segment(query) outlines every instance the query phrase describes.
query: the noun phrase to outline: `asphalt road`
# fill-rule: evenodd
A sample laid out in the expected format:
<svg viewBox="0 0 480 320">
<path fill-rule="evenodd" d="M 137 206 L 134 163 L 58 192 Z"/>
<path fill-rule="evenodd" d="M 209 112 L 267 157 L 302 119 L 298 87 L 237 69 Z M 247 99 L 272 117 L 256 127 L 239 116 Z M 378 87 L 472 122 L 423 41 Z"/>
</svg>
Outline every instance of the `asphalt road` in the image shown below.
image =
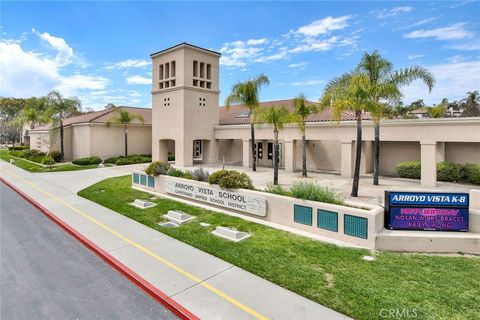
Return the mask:
<svg viewBox="0 0 480 320">
<path fill-rule="evenodd" d="M 0 182 L 0 247 L 1 252 L 0 291 L 0 319 L 19 319 L 147 319 L 178 319 L 170 312 L 76 240 L 56 225 L 7 186 Z"/>
</svg>

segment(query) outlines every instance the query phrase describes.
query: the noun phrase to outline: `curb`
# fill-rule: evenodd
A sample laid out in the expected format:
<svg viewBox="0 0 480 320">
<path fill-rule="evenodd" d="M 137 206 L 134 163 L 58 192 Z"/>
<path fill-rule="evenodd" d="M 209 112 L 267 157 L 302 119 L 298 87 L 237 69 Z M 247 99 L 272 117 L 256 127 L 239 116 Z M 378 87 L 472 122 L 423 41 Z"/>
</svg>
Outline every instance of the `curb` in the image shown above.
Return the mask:
<svg viewBox="0 0 480 320">
<path fill-rule="evenodd" d="M 4 183 L 28 202 L 40 211 L 48 218 L 68 233 L 79 241 L 86 247 L 92 251 L 103 260 L 114 268 L 145 292 L 181 319 L 186 320 L 198 320 L 200 319 L 175 301 L 163 292 L 155 287 L 132 270 L 104 250 L 99 247 L 70 226 L 36 201 L 2 177 L 0 177 L 0 181 Z"/>
</svg>

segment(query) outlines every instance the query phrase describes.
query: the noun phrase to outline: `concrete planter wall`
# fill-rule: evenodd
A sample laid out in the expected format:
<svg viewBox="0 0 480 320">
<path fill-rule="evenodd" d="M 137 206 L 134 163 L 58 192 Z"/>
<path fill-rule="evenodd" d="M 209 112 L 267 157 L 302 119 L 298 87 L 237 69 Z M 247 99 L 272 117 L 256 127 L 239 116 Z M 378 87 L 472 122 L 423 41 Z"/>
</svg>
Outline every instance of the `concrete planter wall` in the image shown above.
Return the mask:
<svg viewBox="0 0 480 320">
<path fill-rule="evenodd" d="M 350 202 L 346 203 L 357 208 L 304 200 L 257 191 L 240 189 L 238 190 L 230 190 L 242 195 L 265 198 L 267 205 L 267 211 L 264 217 L 258 216 L 235 210 L 226 210 L 258 220 L 262 220 L 317 235 L 341 241 L 345 243 L 372 249 L 376 249 L 376 236 L 382 230 L 384 223 L 383 207 Z M 214 205 L 168 193 L 165 187 L 167 181 L 175 181 L 189 183 L 213 189 L 222 190 L 219 186 L 196 181 L 162 175 L 154 177 L 148 176 L 143 171 L 135 171 L 132 175 L 132 187 L 167 195 L 179 198 L 216 208 Z M 223 210 L 227 209 L 222 207 L 216 207 Z"/>
</svg>

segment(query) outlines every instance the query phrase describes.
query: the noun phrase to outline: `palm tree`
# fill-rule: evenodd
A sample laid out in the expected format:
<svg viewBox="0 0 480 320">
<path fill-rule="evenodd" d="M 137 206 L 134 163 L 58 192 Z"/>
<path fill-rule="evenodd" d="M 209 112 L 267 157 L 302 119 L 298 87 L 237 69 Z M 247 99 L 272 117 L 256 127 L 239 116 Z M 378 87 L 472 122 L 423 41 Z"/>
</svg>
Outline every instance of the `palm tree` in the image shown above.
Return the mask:
<svg viewBox="0 0 480 320">
<path fill-rule="evenodd" d="M 124 157 L 128 157 L 128 125 L 132 124 L 135 120 L 136 120 L 140 121 L 143 125 L 144 121 L 144 120 L 142 116 L 138 114 L 134 113 L 131 113 L 126 110 L 122 110 L 121 106 L 120 108 L 115 108 L 115 112 L 117 113 L 116 117 L 111 118 L 107 123 L 107 127 L 111 124 L 119 124 L 123 125 L 124 133 Z"/>
<path fill-rule="evenodd" d="M 287 109 L 282 106 L 279 107 L 273 106 L 266 108 L 262 110 L 257 111 L 256 118 L 255 120 L 257 124 L 268 124 L 273 126 L 274 138 L 274 177 L 273 181 L 274 185 L 278 185 L 278 178 L 279 156 L 279 148 L 278 135 L 279 131 L 283 129 L 284 125 L 289 122 L 289 113 Z"/>
<path fill-rule="evenodd" d="M 254 127 L 255 119 L 255 112 L 259 105 L 259 92 L 261 87 L 269 84 L 269 80 L 267 76 L 261 74 L 255 78 L 244 82 L 240 82 L 234 85 L 230 94 L 226 99 L 225 102 L 227 108 L 234 104 L 238 105 L 242 105 L 249 109 L 250 113 L 251 129 L 251 133 L 253 165 L 253 171 L 256 171 L 255 139 Z"/>
<path fill-rule="evenodd" d="M 49 93 L 47 97 L 48 101 L 48 109 L 47 113 L 50 120 L 52 120 L 54 126 L 59 126 L 60 130 L 61 161 L 65 160 L 64 159 L 64 135 L 63 120 L 69 117 L 80 114 L 81 104 L 80 100 L 76 97 L 65 98 L 59 91 L 54 90 Z"/>
<path fill-rule="evenodd" d="M 462 104 L 464 108 L 463 113 L 462 111 L 462 116 L 467 117 L 473 117 L 480 116 L 480 97 L 479 92 L 480 91 L 476 90 L 475 91 L 467 92 L 467 98 L 462 100 Z"/>
<path fill-rule="evenodd" d="M 21 124 L 29 124 L 30 129 L 34 129 L 36 124 L 40 124 L 48 121 L 47 108 L 48 110 L 48 101 L 46 97 L 39 97 L 41 98 L 32 97 L 26 101 L 26 105 L 22 110 L 19 116 L 19 120 Z"/>
<path fill-rule="evenodd" d="M 360 62 L 357 67 L 358 71 L 364 73 L 368 76 L 372 89 L 371 102 L 377 106 L 377 112 L 372 114 L 374 121 L 374 163 L 373 184 L 378 185 L 380 147 L 380 120 L 383 114 L 384 108 L 381 100 L 393 99 L 398 101 L 402 95 L 400 87 L 409 84 L 417 79 L 422 80 L 431 92 L 435 82 L 433 75 L 424 68 L 417 66 L 413 66 L 396 71 L 392 71 L 392 63 L 383 57 L 375 50 L 372 54 L 364 53 Z M 388 96 L 382 96 L 381 92 L 385 92 L 384 87 L 389 85 Z"/>
<path fill-rule="evenodd" d="M 304 93 L 300 93 L 294 100 L 294 109 L 292 117 L 297 126 L 300 130 L 302 134 L 302 176 L 307 178 L 307 168 L 306 145 L 306 136 L 305 123 L 306 119 L 309 115 L 318 111 L 318 106 L 313 104 L 309 104 L 305 97 Z"/>
<path fill-rule="evenodd" d="M 362 115 L 364 111 L 369 111 L 373 110 L 369 97 L 371 92 L 370 83 L 368 77 L 364 74 L 357 72 L 351 72 L 343 75 L 332 80 L 325 86 L 321 101 L 321 108 L 331 107 L 333 118 L 340 122 L 343 112 L 349 110 L 355 112 L 357 133 L 356 136 L 356 152 L 354 174 L 351 196 L 357 198 L 358 194 L 361 156 L 362 132 Z"/>
</svg>

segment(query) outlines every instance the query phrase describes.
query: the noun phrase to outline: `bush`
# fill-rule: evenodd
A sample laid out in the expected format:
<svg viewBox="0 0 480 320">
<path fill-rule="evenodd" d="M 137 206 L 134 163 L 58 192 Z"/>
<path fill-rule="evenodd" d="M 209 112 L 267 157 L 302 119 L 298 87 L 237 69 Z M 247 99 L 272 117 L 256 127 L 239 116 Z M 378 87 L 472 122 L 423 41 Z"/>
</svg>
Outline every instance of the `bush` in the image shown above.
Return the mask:
<svg viewBox="0 0 480 320">
<path fill-rule="evenodd" d="M 151 162 L 151 155 L 139 155 L 133 154 L 135 155 L 130 155 L 125 158 L 124 156 L 120 156 L 108 158 L 104 160 L 104 163 L 107 163 L 119 165 L 126 165 L 140 163 L 147 163 Z"/>
<path fill-rule="evenodd" d="M 23 153 L 23 157 L 28 159 L 31 160 L 30 158 L 32 158 L 38 156 L 44 156 L 47 154 L 44 152 L 42 152 L 38 150 L 34 149 L 30 149 L 28 150 L 24 150 Z"/>
<path fill-rule="evenodd" d="M 168 170 L 167 175 L 175 177 L 183 177 L 184 175 L 183 171 L 172 167 Z"/>
<path fill-rule="evenodd" d="M 280 185 L 276 185 L 269 183 L 266 188 L 265 191 L 269 193 L 286 196 L 291 196 L 291 192 L 290 192 L 284 188 Z"/>
<path fill-rule="evenodd" d="M 120 157 L 114 162 L 117 165 L 128 165 L 138 163 L 134 160 L 136 159 Z"/>
<path fill-rule="evenodd" d="M 97 156 L 91 156 L 93 157 L 88 157 L 76 159 L 72 161 L 73 164 L 80 165 L 90 165 L 99 164 L 103 161 Z"/>
<path fill-rule="evenodd" d="M 191 174 L 191 179 L 198 181 L 208 182 L 210 173 L 202 168 L 196 168 Z"/>
<path fill-rule="evenodd" d="M 54 162 L 59 162 L 61 159 L 61 152 L 59 151 L 52 151 L 48 154 L 56 161 Z"/>
<path fill-rule="evenodd" d="M 441 162 L 437 164 L 437 180 L 439 181 L 456 182 L 461 180 L 460 167 L 461 169 L 462 165 L 460 165 L 448 162 Z"/>
<path fill-rule="evenodd" d="M 171 166 L 168 162 L 160 161 L 154 161 L 149 165 L 145 171 L 146 174 L 154 176 L 162 175 L 166 175 L 169 170 Z"/>
<path fill-rule="evenodd" d="M 9 151 L 9 155 L 16 157 L 18 157 L 23 158 L 24 156 L 24 151 L 16 150 L 11 150 L 13 151 Z"/>
<path fill-rule="evenodd" d="M 27 145 L 25 146 L 14 146 L 8 147 L 8 150 L 11 151 L 19 151 L 28 150 L 29 148 L 29 146 Z"/>
<path fill-rule="evenodd" d="M 248 175 L 244 173 L 233 170 L 220 170 L 208 176 L 208 182 L 211 184 L 218 184 L 221 188 L 236 189 L 254 189 L 252 181 Z"/>
<path fill-rule="evenodd" d="M 396 165 L 396 170 L 399 176 L 403 178 L 418 179 L 420 179 L 421 175 L 421 165 L 420 161 L 413 161 L 411 162 L 403 162 Z"/>
<path fill-rule="evenodd" d="M 309 200 L 327 203 L 334 204 L 342 205 L 344 202 L 341 196 L 337 193 L 335 189 L 317 185 L 319 184 L 308 182 L 295 182 L 290 189 L 292 196 L 299 199 Z"/>
<path fill-rule="evenodd" d="M 474 164 L 468 163 L 460 167 L 460 181 L 472 184 L 479 185 L 480 185 L 480 164 Z"/>
<path fill-rule="evenodd" d="M 41 164 L 45 165 L 49 165 L 50 166 L 55 164 L 56 162 L 54 158 L 50 155 L 48 156 L 46 156 L 42 158 L 41 163 Z"/>
</svg>

